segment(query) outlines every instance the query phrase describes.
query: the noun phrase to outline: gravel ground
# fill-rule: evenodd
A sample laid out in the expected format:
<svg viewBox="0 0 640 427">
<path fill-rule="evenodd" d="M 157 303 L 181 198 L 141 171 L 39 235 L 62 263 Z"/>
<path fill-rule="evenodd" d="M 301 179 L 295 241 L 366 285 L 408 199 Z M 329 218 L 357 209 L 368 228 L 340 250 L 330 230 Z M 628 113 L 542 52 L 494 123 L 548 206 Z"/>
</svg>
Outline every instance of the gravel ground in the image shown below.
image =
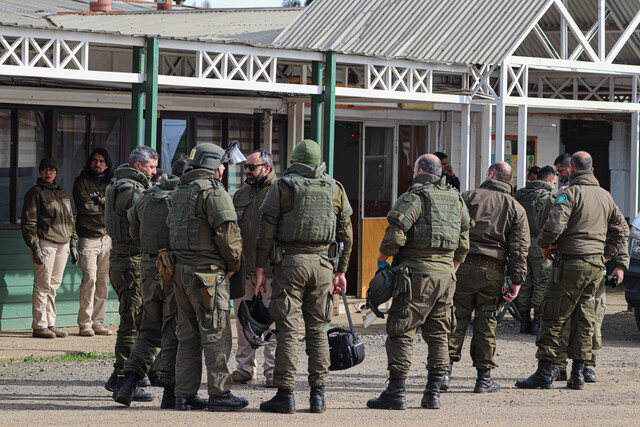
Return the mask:
<svg viewBox="0 0 640 427">
<path fill-rule="evenodd" d="M 638 402 L 640 395 L 640 337 L 631 312 L 619 312 L 607 316 L 604 329 L 605 343 L 597 369 L 598 383 L 587 385 L 584 391 L 573 391 L 558 381 L 554 390 L 520 390 L 515 388 L 514 381 L 532 374 L 536 367 L 534 336 L 519 334 L 516 325 L 499 326 L 496 360 L 500 367 L 493 371 L 493 376 L 502 386 L 502 392 L 486 395 L 473 394 L 475 371 L 468 356 L 469 336 L 465 342 L 463 360 L 454 366 L 452 388 L 441 396 L 442 409 L 436 411 L 419 408 L 425 381 L 426 344 L 416 337 L 412 371 L 408 380 L 408 411 L 383 411 L 366 409 L 366 400 L 378 395 L 385 385 L 386 371 L 383 325 L 379 323 L 360 335 L 367 352 L 366 360 L 360 365 L 349 370 L 331 374 L 327 394 L 327 413 L 320 415 L 308 414 L 305 344 L 300 341 L 299 370 L 295 394 L 298 412 L 294 415 L 263 414 L 258 410 L 259 404 L 273 395 L 275 390 L 264 388 L 262 377 L 256 385 L 234 386 L 233 393 L 249 398 L 250 406 L 239 413 L 225 414 L 218 413 L 162 411 L 159 406 L 162 388 L 151 389 L 158 395 L 154 402 L 133 404 L 130 409 L 114 403 L 102 385 L 112 370 L 112 360 L 97 360 L 63 363 L 47 362 L 28 364 L 0 364 L 0 424 L 23 425 L 43 424 L 47 425 L 160 424 L 189 424 L 222 423 L 226 425 L 309 425 L 312 421 L 328 425 L 406 425 L 410 423 L 449 425 L 638 425 L 640 413 Z M 200 394 L 206 397 L 206 387 L 202 386 Z M 236 365 L 232 354 L 230 370 Z"/>
</svg>

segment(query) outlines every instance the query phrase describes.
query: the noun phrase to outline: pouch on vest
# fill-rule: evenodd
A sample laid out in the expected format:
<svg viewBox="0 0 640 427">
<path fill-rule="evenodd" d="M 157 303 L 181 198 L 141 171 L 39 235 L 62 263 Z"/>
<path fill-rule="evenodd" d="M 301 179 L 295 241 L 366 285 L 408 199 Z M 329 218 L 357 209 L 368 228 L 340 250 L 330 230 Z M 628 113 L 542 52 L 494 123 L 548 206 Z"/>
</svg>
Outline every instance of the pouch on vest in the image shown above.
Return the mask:
<svg viewBox="0 0 640 427">
<path fill-rule="evenodd" d="M 198 272 L 194 273 L 193 280 L 199 285 L 198 302 L 198 308 L 196 315 L 199 326 L 204 332 L 210 332 L 218 329 L 218 311 L 216 307 L 217 288 L 222 281 L 220 279 L 219 268 L 211 273 L 204 273 Z M 207 317 L 212 317 L 210 321 L 211 325 L 207 325 Z M 203 315 L 199 314 L 202 309 Z"/>
<path fill-rule="evenodd" d="M 395 276 L 393 296 L 394 298 L 402 294 L 407 294 L 408 300 L 412 300 L 411 278 L 410 269 L 406 266 L 401 264 L 393 268 Z"/>
</svg>

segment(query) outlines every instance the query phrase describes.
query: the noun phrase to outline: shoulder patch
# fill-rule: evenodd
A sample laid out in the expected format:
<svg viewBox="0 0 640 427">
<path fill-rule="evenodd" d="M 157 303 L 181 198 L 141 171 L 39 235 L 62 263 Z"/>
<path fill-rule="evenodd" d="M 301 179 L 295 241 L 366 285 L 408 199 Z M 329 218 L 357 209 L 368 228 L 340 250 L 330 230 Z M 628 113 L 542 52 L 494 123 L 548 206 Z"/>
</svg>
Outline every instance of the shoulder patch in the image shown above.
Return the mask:
<svg viewBox="0 0 640 427">
<path fill-rule="evenodd" d="M 567 201 L 567 196 L 564 194 L 562 194 L 557 197 L 555 202 L 558 204 L 561 204 Z"/>
</svg>

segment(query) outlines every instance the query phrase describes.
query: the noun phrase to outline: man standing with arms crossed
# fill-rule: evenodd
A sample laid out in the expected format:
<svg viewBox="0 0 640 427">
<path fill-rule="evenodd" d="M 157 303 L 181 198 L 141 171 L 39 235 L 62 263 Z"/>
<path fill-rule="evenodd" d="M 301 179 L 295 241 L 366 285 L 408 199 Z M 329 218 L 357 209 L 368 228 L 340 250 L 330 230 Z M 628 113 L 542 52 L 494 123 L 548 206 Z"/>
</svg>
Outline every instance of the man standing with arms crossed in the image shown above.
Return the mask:
<svg viewBox="0 0 640 427">
<path fill-rule="evenodd" d="M 572 323 L 567 353 L 573 362 L 571 375 L 567 382 L 567 388 L 584 389 L 584 373 L 585 361 L 591 358 L 595 313 L 595 294 L 604 274 L 604 263 L 619 253 L 623 246 L 627 244 L 629 229 L 622 214 L 607 191 L 601 188 L 593 173 L 592 159 L 588 152 L 580 151 L 571 156 L 569 187 L 557 197 L 538 237 L 538 242 L 546 258 L 554 260 L 552 279 L 547 287 L 541 309 L 541 328 L 536 339 L 538 366 L 537 371 L 527 379 L 517 381 L 516 386 L 520 388 L 551 388 L 557 371 L 553 364 L 558 358 L 561 351 L 563 326 L 570 318 Z M 558 252 L 552 257 L 551 252 L 558 248 Z"/>
<path fill-rule="evenodd" d="M 273 169 L 272 154 L 262 149 L 251 151 L 244 166 L 247 177 L 244 185 L 234 195 L 233 200 L 243 240 L 243 248 L 248 276 L 245 280 L 245 296 L 234 300 L 234 307 L 237 309 L 243 299 L 251 299 L 254 293 L 255 283 L 256 247 L 261 215 L 259 208 L 263 202 L 271 185 L 276 180 L 276 175 Z M 256 370 L 256 351 L 246 339 L 240 321 L 236 318 L 238 348 L 236 354 L 237 368 L 231 375 L 234 383 L 250 383 L 255 382 Z M 275 343 L 264 344 L 264 373 L 267 387 L 273 387 L 273 373 L 275 361 Z M 264 304 L 268 305 L 271 298 L 271 272 L 264 272 L 267 279 L 266 290 L 263 295 Z"/>
<path fill-rule="evenodd" d="M 496 162 L 489 167 L 487 178 L 479 188 L 465 192 L 462 196 L 468 208 L 471 219 L 475 221 L 475 225 L 470 231 L 470 249 L 465 261 L 458 270 L 454 302 L 457 327 L 449 338 L 449 353 L 451 360 L 442 388 L 447 389 L 453 362 L 459 361 L 467 328 L 471 319 L 471 313 L 475 313 L 470 351 L 474 366 L 478 370 L 474 393 L 488 393 L 500 391 L 500 387 L 490 376 L 491 369 L 497 367 L 493 359 L 496 348 L 495 330 L 497 323 L 497 317 L 502 300 L 511 301 L 516 297 L 527 273 L 526 262 L 529 245 L 529 229 L 525 210 L 512 196 L 511 178 L 512 174 L 511 166 L 505 162 Z M 504 277 L 507 259 L 513 285 L 503 294 Z"/>
<path fill-rule="evenodd" d="M 368 408 L 381 409 L 406 409 L 405 381 L 410 369 L 415 332 L 420 328 L 429 350 L 427 360 L 428 379 L 421 404 L 426 409 L 440 409 L 439 390 L 449 363 L 448 339 L 453 319 L 453 296 L 455 289 L 455 272 L 469 250 L 469 230 L 471 223 L 467 209 L 458 192 L 450 186 L 440 186 L 440 173 L 442 166 L 438 156 L 426 154 L 419 157 L 414 166 L 414 184 L 397 201 L 387 217 L 389 223 L 379 251 L 378 264 L 383 268 L 390 268 L 387 259 L 392 256 L 397 257 L 397 263 L 410 268 L 405 280 L 410 282 L 410 292 L 404 292 L 394 298 L 387 321 L 387 338 L 386 342 L 389 376 L 389 384 L 380 396 L 367 402 Z M 399 270 L 394 274 L 404 274 Z"/>
</svg>

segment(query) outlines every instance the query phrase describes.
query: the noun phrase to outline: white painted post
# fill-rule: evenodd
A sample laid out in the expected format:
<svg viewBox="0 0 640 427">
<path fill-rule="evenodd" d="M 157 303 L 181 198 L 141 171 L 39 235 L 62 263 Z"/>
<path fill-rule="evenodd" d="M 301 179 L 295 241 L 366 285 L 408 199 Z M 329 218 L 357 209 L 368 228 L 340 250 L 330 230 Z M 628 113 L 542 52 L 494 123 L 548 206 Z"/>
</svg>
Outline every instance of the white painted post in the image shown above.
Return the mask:
<svg viewBox="0 0 640 427">
<path fill-rule="evenodd" d="M 482 113 L 482 128 L 481 132 L 482 136 L 480 160 L 477 166 L 480 169 L 482 178 L 480 182 L 484 179 L 486 172 L 491 164 L 492 126 L 492 105 L 484 105 Z"/>
<path fill-rule="evenodd" d="M 527 116 L 528 110 L 526 105 L 518 105 L 518 144 L 517 173 L 517 188 L 524 188 L 526 185 L 526 174 L 527 158 L 526 154 L 527 136 Z"/>
<path fill-rule="evenodd" d="M 297 102 L 295 105 L 295 112 L 296 134 L 296 143 L 304 139 L 305 117 L 304 113 L 305 111 L 305 106 L 304 102 Z"/>
<path fill-rule="evenodd" d="M 561 59 L 566 60 L 568 57 L 568 27 L 566 19 L 562 16 L 561 25 Z M 567 6 L 567 0 L 563 0 L 565 7 Z"/>
<path fill-rule="evenodd" d="M 605 47 L 605 39 L 606 13 L 606 0 L 599 0 L 598 3 L 598 56 L 600 61 L 605 61 L 606 54 Z"/>
<path fill-rule="evenodd" d="M 273 115 L 266 111 L 263 113 L 264 127 L 264 135 L 263 139 L 262 148 L 271 153 L 273 152 Z"/>
<path fill-rule="evenodd" d="M 640 112 L 632 112 L 630 156 L 631 154 L 630 165 L 630 180 L 629 211 L 629 220 L 632 221 L 638 213 L 638 198 L 640 169 L 640 159 L 639 155 L 640 151 Z"/>
<path fill-rule="evenodd" d="M 505 137 L 506 133 L 505 114 L 506 110 L 505 99 L 507 95 L 507 82 L 508 64 L 503 63 L 500 68 L 499 91 L 499 98 L 496 107 L 496 125 L 495 142 L 496 146 L 495 151 L 495 161 L 504 161 L 505 153 Z"/>
<path fill-rule="evenodd" d="M 460 185 L 461 183 L 460 191 L 463 192 L 469 190 L 470 166 L 470 132 L 471 128 L 470 123 L 470 104 L 462 104 L 461 107 L 461 155 L 460 178 Z"/>
</svg>

